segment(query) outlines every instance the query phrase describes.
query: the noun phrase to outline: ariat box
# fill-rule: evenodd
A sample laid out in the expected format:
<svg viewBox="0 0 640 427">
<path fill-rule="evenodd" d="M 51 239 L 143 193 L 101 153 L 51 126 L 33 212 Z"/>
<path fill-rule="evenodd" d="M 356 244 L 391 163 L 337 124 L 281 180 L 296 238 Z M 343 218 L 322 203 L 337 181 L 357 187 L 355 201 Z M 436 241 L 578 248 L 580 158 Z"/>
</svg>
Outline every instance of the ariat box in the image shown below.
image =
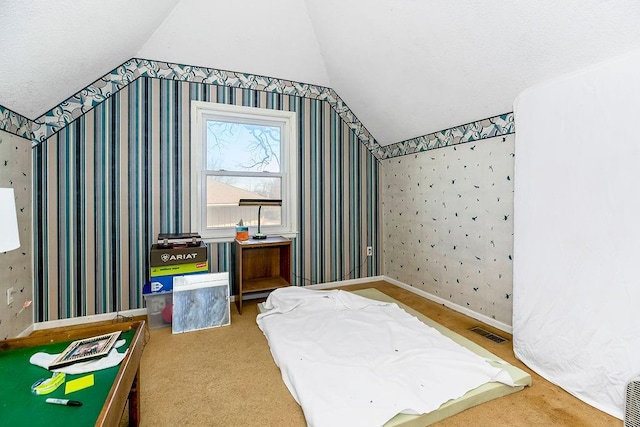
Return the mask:
<svg viewBox="0 0 640 427">
<path fill-rule="evenodd" d="M 171 265 L 200 263 L 208 260 L 207 245 L 202 243 L 199 245 L 201 246 L 189 247 L 163 248 L 156 244 L 152 245 L 150 252 L 150 266 L 155 267 Z"/>
<path fill-rule="evenodd" d="M 146 303 L 148 324 L 150 329 L 154 329 L 172 325 L 173 297 L 173 293 L 169 290 L 168 292 L 150 293 L 148 294 L 142 293 Z"/>
<path fill-rule="evenodd" d="M 162 266 L 150 267 L 150 277 L 152 278 L 160 276 L 175 275 L 179 275 L 195 273 L 208 273 L 208 261 L 203 262 L 184 264 L 179 264 Z"/>
</svg>

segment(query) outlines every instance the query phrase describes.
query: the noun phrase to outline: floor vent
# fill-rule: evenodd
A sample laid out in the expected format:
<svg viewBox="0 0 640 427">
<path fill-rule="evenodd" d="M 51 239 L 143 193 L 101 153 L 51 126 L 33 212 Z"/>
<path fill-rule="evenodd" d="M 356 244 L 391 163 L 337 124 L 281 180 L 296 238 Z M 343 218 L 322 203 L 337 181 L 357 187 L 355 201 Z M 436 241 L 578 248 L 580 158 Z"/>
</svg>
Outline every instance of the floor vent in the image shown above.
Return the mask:
<svg viewBox="0 0 640 427">
<path fill-rule="evenodd" d="M 508 341 L 507 339 L 490 332 L 480 327 L 476 326 L 477 327 L 470 328 L 469 330 L 478 334 L 490 340 L 500 344 L 501 343 Z"/>
</svg>

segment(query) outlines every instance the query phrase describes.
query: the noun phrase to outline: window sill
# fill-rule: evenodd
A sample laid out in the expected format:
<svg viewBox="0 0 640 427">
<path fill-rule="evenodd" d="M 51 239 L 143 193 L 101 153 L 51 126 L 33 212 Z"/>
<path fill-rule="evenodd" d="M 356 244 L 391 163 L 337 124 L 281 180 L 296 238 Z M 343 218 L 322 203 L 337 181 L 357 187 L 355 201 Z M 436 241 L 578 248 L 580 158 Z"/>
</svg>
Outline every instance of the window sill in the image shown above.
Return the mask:
<svg viewBox="0 0 640 427">
<path fill-rule="evenodd" d="M 211 243 L 232 243 L 235 239 L 235 235 L 216 237 L 202 238 L 202 241 L 208 244 Z M 287 238 L 297 238 L 299 232 L 288 232 L 284 233 L 280 232 L 266 232 L 267 236 L 281 236 Z M 251 233 L 248 235 L 250 236 L 253 234 Z"/>
</svg>

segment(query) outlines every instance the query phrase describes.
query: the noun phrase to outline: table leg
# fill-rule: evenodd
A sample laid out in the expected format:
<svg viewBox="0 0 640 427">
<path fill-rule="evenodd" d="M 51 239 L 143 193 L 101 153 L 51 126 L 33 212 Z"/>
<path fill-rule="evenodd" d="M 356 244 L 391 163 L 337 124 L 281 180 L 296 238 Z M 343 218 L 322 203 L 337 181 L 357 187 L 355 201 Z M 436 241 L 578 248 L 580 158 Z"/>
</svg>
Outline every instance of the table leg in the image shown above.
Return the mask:
<svg viewBox="0 0 640 427">
<path fill-rule="evenodd" d="M 131 389 L 129 393 L 129 426 L 135 427 L 139 426 L 140 416 L 140 404 L 139 395 L 140 385 L 139 383 L 140 371 L 139 367 L 138 369 L 132 383 Z"/>
</svg>

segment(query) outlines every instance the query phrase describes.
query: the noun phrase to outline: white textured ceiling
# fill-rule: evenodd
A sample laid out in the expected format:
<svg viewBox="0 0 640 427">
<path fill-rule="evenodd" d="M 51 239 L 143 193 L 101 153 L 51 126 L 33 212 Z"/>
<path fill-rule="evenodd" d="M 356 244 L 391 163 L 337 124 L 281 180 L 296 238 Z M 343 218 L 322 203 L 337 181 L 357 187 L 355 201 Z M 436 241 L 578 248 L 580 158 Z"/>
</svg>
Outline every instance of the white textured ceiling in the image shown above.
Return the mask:
<svg viewBox="0 0 640 427">
<path fill-rule="evenodd" d="M 140 58 L 215 68 L 273 77 L 326 86 L 331 86 L 313 27 L 303 0 L 237 0 L 233 1 L 207 0 L 182 0 L 137 54 Z"/>
<path fill-rule="evenodd" d="M 384 145 L 512 111 L 512 102 L 522 89 L 614 55 L 640 48 L 640 2 L 636 0 L 535 0 L 484 0 L 462 1 L 438 0 L 306 0 L 308 8 L 333 87 L 380 143 Z"/>
<path fill-rule="evenodd" d="M 140 48 L 180 0 L 0 0 L 0 105 L 31 119 L 35 119 L 134 56 Z"/>
<path fill-rule="evenodd" d="M 525 88 L 613 56 L 640 49 L 640 3 L 636 0 L 516 0 L 508 2 L 493 0 L 449 1 L 445 0 L 113 0 L 3 1 L 0 10 L 0 105 L 34 119 L 133 56 L 270 76 L 332 87 L 382 146 L 511 111 L 514 98 Z"/>
</svg>

